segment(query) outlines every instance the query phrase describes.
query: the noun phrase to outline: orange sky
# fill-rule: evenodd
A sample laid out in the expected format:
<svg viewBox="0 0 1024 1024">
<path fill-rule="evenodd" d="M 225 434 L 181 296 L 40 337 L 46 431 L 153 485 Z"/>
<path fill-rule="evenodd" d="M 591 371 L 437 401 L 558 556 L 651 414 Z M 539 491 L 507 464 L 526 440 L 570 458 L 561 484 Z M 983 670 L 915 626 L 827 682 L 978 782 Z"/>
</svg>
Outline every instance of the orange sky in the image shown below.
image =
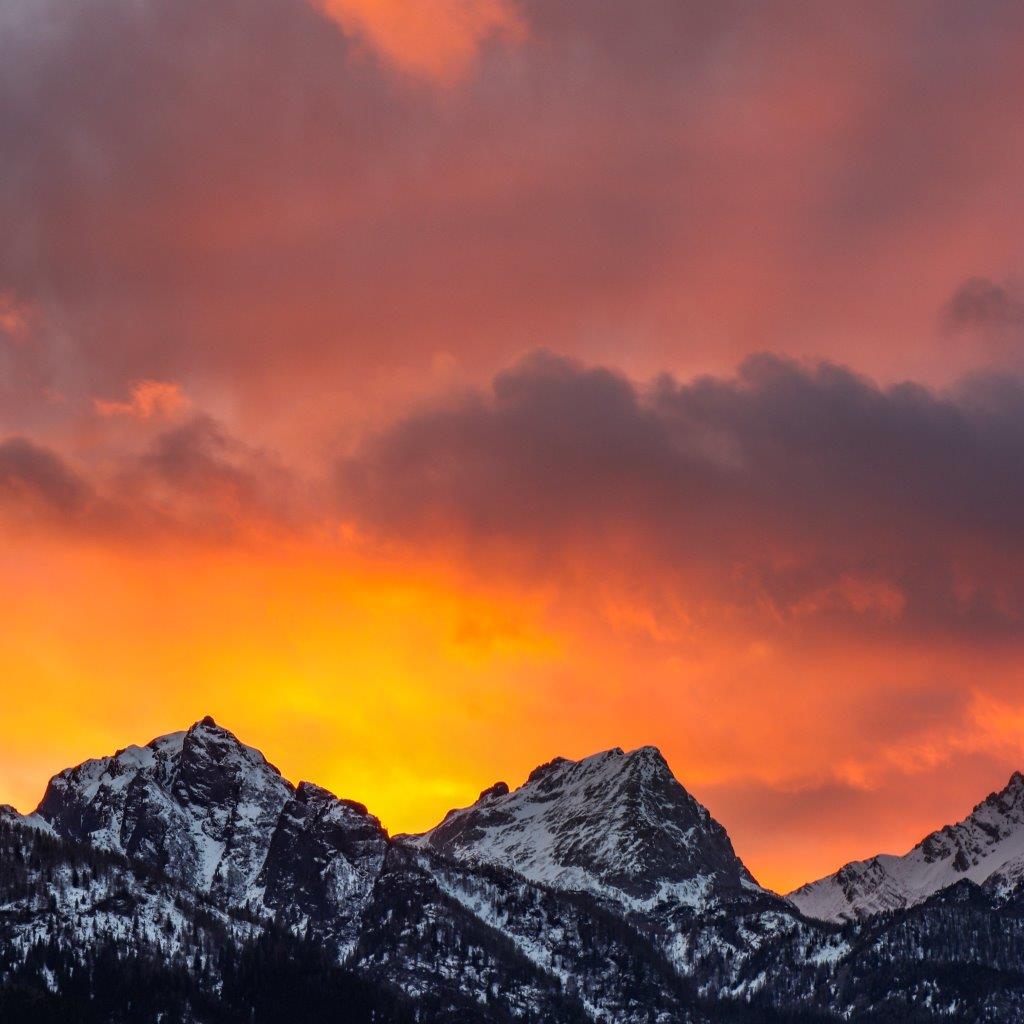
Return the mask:
<svg viewBox="0 0 1024 1024">
<path fill-rule="evenodd" d="M 57 769 L 213 715 L 283 768 L 368 804 L 392 831 L 423 829 L 500 777 L 513 785 L 550 757 L 658 743 L 679 777 L 729 829 L 742 856 L 761 881 L 785 890 L 852 857 L 899 850 L 967 810 L 1024 764 L 1024 483 L 1024 342 L 1021 11 L 999 4 L 742 4 L 652 0 L 628 7 L 571 0 L 445 0 L 429 7 L 402 0 L 99 1 L 87 12 L 32 0 L 0 15 L 0 140 L 9 168 L 0 189 L 0 704 L 0 799 L 30 809 Z"/>
<path fill-rule="evenodd" d="M 310 778 L 368 804 L 394 832 L 423 829 L 500 777 L 514 783 L 556 753 L 577 757 L 613 745 L 659 744 L 679 777 L 723 819 L 759 879 L 784 890 L 850 856 L 910 845 L 934 822 L 962 811 L 1002 779 L 1021 753 L 1017 658 L 976 657 L 943 649 L 858 651 L 841 642 L 816 651 L 789 648 L 786 641 L 741 630 L 698 630 L 683 638 L 660 633 L 649 608 L 606 594 L 597 609 L 560 608 L 558 597 L 543 587 L 498 587 L 459 577 L 443 566 L 367 559 L 344 543 L 316 546 L 287 542 L 235 551 L 181 550 L 109 552 L 90 545 L 37 544 L 4 557 L 6 630 L 0 656 L 3 678 L 19 681 L 4 694 L 7 732 L 0 754 L 0 786 L 4 799 L 30 810 L 55 768 L 188 724 L 207 712 L 265 751 L 291 779 Z M 998 698 L 985 697 L 968 683 L 980 669 Z M 966 701 L 949 703 L 950 675 L 963 681 Z M 943 706 L 919 715 L 913 705 L 937 699 Z"/>
</svg>

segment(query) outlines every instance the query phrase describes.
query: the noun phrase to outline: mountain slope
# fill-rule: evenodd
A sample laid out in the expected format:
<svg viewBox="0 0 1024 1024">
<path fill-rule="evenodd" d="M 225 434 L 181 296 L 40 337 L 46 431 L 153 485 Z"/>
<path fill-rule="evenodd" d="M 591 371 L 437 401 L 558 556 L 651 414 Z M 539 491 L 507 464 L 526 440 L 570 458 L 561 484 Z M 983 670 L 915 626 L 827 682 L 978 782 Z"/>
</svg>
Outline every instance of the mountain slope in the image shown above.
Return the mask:
<svg viewBox="0 0 1024 1024">
<path fill-rule="evenodd" d="M 788 899 L 805 915 L 824 920 L 850 920 L 889 910 L 917 905 L 944 888 L 966 879 L 977 884 L 989 882 L 992 888 L 1006 895 L 1024 878 L 1024 776 L 1017 771 L 1004 789 L 990 795 L 959 823 L 934 831 L 903 856 L 881 854 L 864 861 L 849 862 L 834 874 L 805 885 L 789 894 Z"/>
<path fill-rule="evenodd" d="M 593 901 L 544 890 L 496 868 L 477 872 L 395 844 L 389 851 L 352 965 L 371 980 L 391 980 L 403 991 L 429 1001 L 440 997 L 452 1005 L 483 1003 L 494 1021 L 519 1019 L 539 1022 L 622 1024 L 704 1024 L 708 1019 L 696 1006 L 693 992 L 643 938 Z"/>
<path fill-rule="evenodd" d="M 7 807 L 0 807 L 0 1020 L 7 1024 L 238 1024 L 316 1024 L 337 1019 L 340 1006 L 345 1024 L 440 1024 L 450 1019 L 446 1013 L 425 1014 L 385 980 L 372 981 L 338 965 L 319 943 L 307 942 L 268 922 L 255 919 L 242 908 L 222 912 L 206 898 L 115 853 L 57 837 Z"/>
<path fill-rule="evenodd" d="M 511 792 L 502 782 L 483 792 L 472 807 L 451 811 L 439 825 L 421 836 L 401 837 L 401 841 L 466 863 L 496 865 L 513 869 L 525 878 L 557 889 L 587 892 L 613 901 L 628 911 L 647 913 L 669 907 L 697 913 L 767 895 L 737 857 L 725 830 L 677 781 L 658 750 L 652 746 L 625 753 L 619 747 L 576 761 L 559 758 L 536 769 L 522 786 Z"/>
</svg>

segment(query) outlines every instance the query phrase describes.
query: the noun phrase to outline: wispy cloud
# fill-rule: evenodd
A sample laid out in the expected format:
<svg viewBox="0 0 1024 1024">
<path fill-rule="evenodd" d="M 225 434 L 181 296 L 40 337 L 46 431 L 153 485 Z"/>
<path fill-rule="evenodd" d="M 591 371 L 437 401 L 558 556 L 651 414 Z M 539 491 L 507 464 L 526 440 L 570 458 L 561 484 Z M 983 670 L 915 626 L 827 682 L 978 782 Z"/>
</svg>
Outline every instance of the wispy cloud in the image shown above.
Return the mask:
<svg viewBox="0 0 1024 1024">
<path fill-rule="evenodd" d="M 185 411 L 191 404 L 180 385 L 175 382 L 152 380 L 141 380 L 131 384 L 127 400 L 94 399 L 94 407 L 98 415 L 108 418 L 125 416 L 142 420 L 172 417 Z"/>
</svg>

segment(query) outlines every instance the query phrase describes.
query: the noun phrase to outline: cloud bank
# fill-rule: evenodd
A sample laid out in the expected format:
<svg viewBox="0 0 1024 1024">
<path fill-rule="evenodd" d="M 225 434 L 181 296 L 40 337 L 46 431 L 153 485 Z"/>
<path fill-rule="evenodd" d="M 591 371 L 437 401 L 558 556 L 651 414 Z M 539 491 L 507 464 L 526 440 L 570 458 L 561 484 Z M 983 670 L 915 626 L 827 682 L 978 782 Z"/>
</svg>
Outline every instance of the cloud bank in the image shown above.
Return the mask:
<svg viewBox="0 0 1024 1024">
<path fill-rule="evenodd" d="M 587 564 L 594 572 L 672 583 L 697 595 L 695 603 L 713 596 L 790 617 L 808 614 L 862 616 L 924 628 L 1019 629 L 1024 597 L 1020 576 L 1024 487 L 1018 469 L 1024 458 L 1024 389 L 1015 377 L 978 378 L 944 394 L 910 382 L 884 388 L 834 363 L 809 366 L 766 354 L 746 359 L 733 377 L 707 376 L 680 383 L 667 375 L 642 388 L 607 368 L 590 367 L 542 351 L 497 376 L 489 391 L 411 416 L 374 438 L 340 472 L 340 491 L 371 529 L 414 544 L 442 544 L 471 560 L 502 561 L 544 572 Z"/>
</svg>

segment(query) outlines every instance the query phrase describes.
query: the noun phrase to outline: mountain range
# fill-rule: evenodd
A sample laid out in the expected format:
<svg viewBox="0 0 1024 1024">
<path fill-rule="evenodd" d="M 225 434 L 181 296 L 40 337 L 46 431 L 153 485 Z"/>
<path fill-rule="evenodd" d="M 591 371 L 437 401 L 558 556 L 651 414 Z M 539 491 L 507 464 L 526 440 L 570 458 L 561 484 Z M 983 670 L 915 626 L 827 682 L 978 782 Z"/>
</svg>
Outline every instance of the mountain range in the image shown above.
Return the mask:
<svg viewBox="0 0 1024 1024">
<path fill-rule="evenodd" d="M 211 1024 L 236 1021 L 611 1022 L 1011 1021 L 1024 1019 L 1024 778 L 1019 773 L 957 824 L 939 829 L 902 857 L 878 855 L 782 896 L 761 887 L 739 859 L 724 828 L 682 787 L 657 749 L 610 750 L 576 761 L 559 758 L 537 768 L 517 790 L 498 782 L 422 836 L 390 836 L 367 808 L 310 783 L 292 784 L 259 752 L 207 717 L 190 728 L 65 770 L 51 780 L 36 812 L 0 808 L 0 1021 L 178 1021 Z"/>
</svg>

